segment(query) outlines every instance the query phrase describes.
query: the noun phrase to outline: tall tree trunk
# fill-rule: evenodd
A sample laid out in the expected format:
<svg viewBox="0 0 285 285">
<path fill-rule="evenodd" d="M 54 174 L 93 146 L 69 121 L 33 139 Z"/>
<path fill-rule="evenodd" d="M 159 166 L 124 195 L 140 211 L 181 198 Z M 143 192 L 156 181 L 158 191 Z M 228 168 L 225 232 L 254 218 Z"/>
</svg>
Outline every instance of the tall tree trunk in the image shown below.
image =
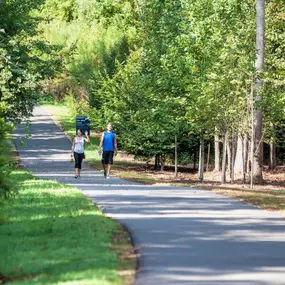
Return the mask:
<svg viewBox="0 0 285 285">
<path fill-rule="evenodd" d="M 215 146 L 215 171 L 219 171 L 220 169 L 220 156 L 219 141 L 219 136 L 215 134 L 214 136 Z"/>
<path fill-rule="evenodd" d="M 231 151 L 230 142 L 228 138 L 226 142 L 227 154 L 227 167 L 228 171 L 230 171 L 231 165 Z"/>
<path fill-rule="evenodd" d="M 155 170 L 159 169 L 159 156 L 157 153 L 155 156 Z"/>
<path fill-rule="evenodd" d="M 254 106 L 254 150 L 252 170 L 253 172 L 253 181 L 256 183 L 262 183 L 263 179 L 262 168 L 262 159 L 263 155 L 262 140 L 262 128 L 263 130 L 262 115 L 263 117 L 262 110 L 259 104 L 262 102 L 261 89 L 263 82 L 260 78 L 264 65 L 265 37 L 264 39 L 265 27 L 265 0 L 257 0 L 256 3 L 256 62 L 255 66 L 257 75 L 256 74 L 255 96 L 255 100 L 256 106 Z"/>
<path fill-rule="evenodd" d="M 178 150 L 177 143 L 178 145 L 177 140 L 177 135 L 175 135 L 175 176 L 177 179 L 178 173 L 178 153 L 177 148 Z"/>
<path fill-rule="evenodd" d="M 269 167 L 271 171 L 277 170 L 276 169 L 277 164 L 276 161 L 276 146 L 273 139 L 271 139 L 270 144 L 270 154 Z"/>
<path fill-rule="evenodd" d="M 201 135 L 200 141 L 199 158 L 199 171 L 198 173 L 199 179 L 202 183 L 204 180 L 204 137 L 202 133 Z"/>
<path fill-rule="evenodd" d="M 227 146 L 227 135 L 225 132 L 223 135 L 223 145 L 222 162 L 222 171 L 221 182 L 222 184 L 226 183 L 226 162 Z"/>
<path fill-rule="evenodd" d="M 245 157 L 245 149 L 246 149 L 245 145 L 246 147 L 245 143 L 245 139 L 242 139 L 241 142 L 242 150 L 242 154 L 241 152 L 242 156 L 242 183 L 245 184 L 246 180 L 246 173 L 245 168 L 246 164 Z"/>
<path fill-rule="evenodd" d="M 210 171 L 209 170 L 210 156 L 210 151 L 211 145 L 209 142 L 208 147 L 207 161 L 206 166 L 206 172 Z"/>
<path fill-rule="evenodd" d="M 247 133 L 244 137 L 243 145 L 244 149 L 244 172 L 247 173 L 248 173 L 249 169 L 249 165 L 248 167 L 249 161 L 249 149 L 248 136 Z"/>
<path fill-rule="evenodd" d="M 253 176 L 254 160 L 254 144 L 255 138 L 254 140 L 255 134 L 254 121 L 254 117 L 253 106 L 252 104 L 252 132 L 250 152 L 250 184 L 252 189 L 253 187 Z"/>
<path fill-rule="evenodd" d="M 234 137 L 232 132 L 231 139 L 231 160 L 230 171 L 230 175 L 231 183 L 234 183 L 234 171 L 235 155 L 235 142 Z"/>
<path fill-rule="evenodd" d="M 165 155 L 162 155 L 161 157 L 161 161 L 160 170 L 163 171 L 164 171 L 165 161 Z"/>
<path fill-rule="evenodd" d="M 234 169 L 235 173 L 242 173 L 243 169 L 244 169 L 243 150 L 243 139 L 240 134 L 238 135 L 237 144 L 235 158 Z"/>
<path fill-rule="evenodd" d="M 196 148 L 194 151 L 193 160 L 193 168 L 195 171 L 196 167 L 197 153 L 197 152 Z"/>
</svg>

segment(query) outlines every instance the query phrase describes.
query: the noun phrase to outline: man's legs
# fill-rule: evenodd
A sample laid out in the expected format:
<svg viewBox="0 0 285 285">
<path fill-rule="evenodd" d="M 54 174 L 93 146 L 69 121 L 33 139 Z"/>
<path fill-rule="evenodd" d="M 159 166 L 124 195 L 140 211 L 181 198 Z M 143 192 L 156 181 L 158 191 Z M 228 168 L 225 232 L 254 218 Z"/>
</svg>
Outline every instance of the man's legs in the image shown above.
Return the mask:
<svg viewBox="0 0 285 285">
<path fill-rule="evenodd" d="M 104 176 L 106 179 L 107 174 L 106 170 L 106 166 L 103 162 L 102 165 L 104 172 Z"/>
<path fill-rule="evenodd" d="M 106 156 L 105 152 L 103 150 L 102 157 L 102 161 L 101 159 L 102 167 L 104 172 L 104 176 L 106 179 L 106 160 L 105 156 Z"/>
<path fill-rule="evenodd" d="M 108 164 L 107 173 L 107 180 L 110 176 L 110 174 L 111 164 Z"/>
<path fill-rule="evenodd" d="M 113 152 L 111 151 L 103 151 L 102 162 L 102 164 L 104 172 L 104 177 L 108 179 L 110 178 L 110 173 L 111 165 L 113 162 Z"/>
</svg>

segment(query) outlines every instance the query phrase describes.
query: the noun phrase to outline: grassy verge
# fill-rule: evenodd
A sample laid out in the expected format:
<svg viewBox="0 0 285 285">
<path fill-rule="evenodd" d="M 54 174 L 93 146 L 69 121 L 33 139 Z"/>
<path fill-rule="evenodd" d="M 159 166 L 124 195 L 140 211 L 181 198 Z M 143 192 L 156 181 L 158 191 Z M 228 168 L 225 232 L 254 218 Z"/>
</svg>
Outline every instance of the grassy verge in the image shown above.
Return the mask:
<svg viewBox="0 0 285 285">
<path fill-rule="evenodd" d="M 134 280 L 136 264 L 136 257 L 128 234 L 122 226 L 113 220 L 108 218 L 90 201 L 74 188 L 54 181 L 42 180 L 35 178 L 29 173 L 21 169 L 14 169 L 9 176 L 17 186 L 19 193 L 11 200 L 0 200 L 0 284 L 8 283 L 13 284 L 62 284 L 127 285 L 132 284 Z"/>
<path fill-rule="evenodd" d="M 2 205 L 0 211 L 0 250 L 1 254 L 0 261 L 0 273 L 2 277 L 13 284 L 94 284 L 98 285 L 117 284 L 131 284 L 135 263 L 135 258 L 132 253 L 132 248 L 127 235 L 119 224 L 106 217 L 88 200 L 79 192 L 71 187 L 60 184 L 54 181 L 38 180 L 24 170 L 15 170 L 11 173 L 13 181 L 18 184 L 20 191 L 16 198 Z M 120 277 L 120 271 L 124 274 L 125 278 Z M 123 238 L 117 239 L 117 235 L 123 235 Z M 127 254 L 129 258 L 119 258 Z"/>
<path fill-rule="evenodd" d="M 243 191 L 235 189 L 224 189 L 214 188 L 215 193 L 216 192 L 227 196 L 252 205 L 261 208 L 263 208 L 270 211 L 281 211 L 279 212 L 285 213 L 285 191 L 283 190 L 267 191 L 257 191 L 243 190 Z"/>
<path fill-rule="evenodd" d="M 144 165 L 130 161 L 125 161 L 118 155 L 115 163 L 112 168 L 112 172 L 118 176 L 127 180 L 139 182 L 147 184 L 155 184 L 160 183 L 179 186 L 192 187 L 198 187 L 202 189 L 213 191 L 252 205 L 273 211 L 281 211 L 285 212 L 285 188 L 280 185 L 280 191 L 275 187 L 269 188 L 271 187 L 256 186 L 254 191 L 240 184 L 234 185 L 229 185 L 223 188 L 217 183 L 213 183 L 213 177 L 209 177 L 209 183 L 207 183 L 207 179 L 205 179 L 205 183 L 201 184 L 197 181 L 197 176 L 190 173 L 180 175 L 178 179 L 175 179 L 173 173 L 165 171 L 161 172 L 146 170 Z M 74 132 L 74 128 L 75 122 L 69 124 L 70 117 L 67 107 L 50 105 L 44 105 L 60 123 L 63 129 L 68 133 Z M 98 138 L 92 138 L 92 144 L 87 147 L 87 156 L 89 164 L 97 170 L 101 169 L 100 157 L 98 155 L 96 150 L 100 140 Z M 275 180 L 273 176 L 270 179 Z M 220 173 L 215 175 L 220 176 Z"/>
</svg>

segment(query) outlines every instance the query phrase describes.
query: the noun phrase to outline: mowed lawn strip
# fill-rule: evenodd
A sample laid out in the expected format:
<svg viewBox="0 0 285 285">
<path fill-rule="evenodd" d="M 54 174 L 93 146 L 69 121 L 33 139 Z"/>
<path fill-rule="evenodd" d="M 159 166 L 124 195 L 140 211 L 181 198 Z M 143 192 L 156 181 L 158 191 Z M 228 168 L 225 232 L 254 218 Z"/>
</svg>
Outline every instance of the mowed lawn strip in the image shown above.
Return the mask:
<svg viewBox="0 0 285 285">
<path fill-rule="evenodd" d="M 11 174 L 13 181 L 19 184 L 19 194 L 13 199 L 1 203 L 0 214 L 0 283 L 6 281 L 10 284 L 85 284 L 107 285 L 112 284 L 120 285 L 125 284 L 131 284 L 135 272 L 136 260 L 132 252 L 130 240 L 118 223 L 108 218 L 76 189 L 53 181 L 37 179 L 24 170 L 16 169 Z M 117 235 L 123 235 L 124 238 L 117 239 Z M 120 271 L 124 273 L 124 277 L 120 276 Z M 127 254 L 126 259 L 121 257 Z M 116 251 L 111 249 L 116 247 Z"/>
</svg>

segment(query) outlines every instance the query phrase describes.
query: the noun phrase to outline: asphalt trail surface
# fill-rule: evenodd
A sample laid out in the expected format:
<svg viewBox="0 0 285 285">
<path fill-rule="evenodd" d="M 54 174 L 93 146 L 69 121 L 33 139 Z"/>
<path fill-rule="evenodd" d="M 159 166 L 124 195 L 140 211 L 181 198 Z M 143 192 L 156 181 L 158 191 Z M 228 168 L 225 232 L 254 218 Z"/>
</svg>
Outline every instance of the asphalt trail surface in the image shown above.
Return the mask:
<svg viewBox="0 0 285 285">
<path fill-rule="evenodd" d="M 140 266 L 135 285 L 184 285 L 188 284 L 203 285 L 277 285 L 285 284 L 285 217 L 280 214 L 258 209 L 212 192 L 189 188 L 158 185 L 151 186 L 125 181 L 112 176 L 110 180 L 104 179 L 102 172 L 96 172 L 85 164 L 81 179 L 74 179 L 73 166 L 70 162 L 71 144 L 62 131 L 58 128 L 43 107 L 36 107 L 31 121 L 32 125 L 30 131 L 33 139 L 27 139 L 24 148 L 19 142 L 25 138 L 24 125 L 20 125 L 14 135 L 22 166 L 38 177 L 55 180 L 64 183 L 74 185 L 99 206 L 108 215 L 118 220 L 126 226 L 132 234 L 138 252 Z"/>
</svg>

